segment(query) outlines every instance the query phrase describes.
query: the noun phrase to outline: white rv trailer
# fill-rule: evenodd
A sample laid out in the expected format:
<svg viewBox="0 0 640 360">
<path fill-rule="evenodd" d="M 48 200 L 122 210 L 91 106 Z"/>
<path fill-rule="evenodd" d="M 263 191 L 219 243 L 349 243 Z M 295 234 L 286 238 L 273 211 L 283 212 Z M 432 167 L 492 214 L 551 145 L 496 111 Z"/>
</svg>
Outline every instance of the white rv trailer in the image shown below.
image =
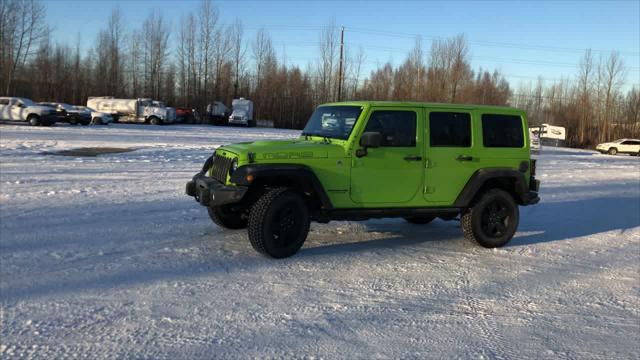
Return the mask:
<svg viewBox="0 0 640 360">
<path fill-rule="evenodd" d="M 162 102 L 146 98 L 132 99 L 118 99 L 111 97 L 88 97 L 87 106 L 101 112 L 109 113 L 120 122 L 134 122 L 149 123 L 154 125 L 163 124 L 169 124 L 174 122 L 176 118 L 176 113 L 175 109 L 168 107 Z"/>
<path fill-rule="evenodd" d="M 540 143 L 541 145 L 558 147 L 559 146 L 564 146 L 566 141 L 566 128 L 559 126 L 555 126 L 547 124 L 542 124 L 542 125 L 530 128 L 530 132 L 531 131 L 539 136 Z"/>
</svg>

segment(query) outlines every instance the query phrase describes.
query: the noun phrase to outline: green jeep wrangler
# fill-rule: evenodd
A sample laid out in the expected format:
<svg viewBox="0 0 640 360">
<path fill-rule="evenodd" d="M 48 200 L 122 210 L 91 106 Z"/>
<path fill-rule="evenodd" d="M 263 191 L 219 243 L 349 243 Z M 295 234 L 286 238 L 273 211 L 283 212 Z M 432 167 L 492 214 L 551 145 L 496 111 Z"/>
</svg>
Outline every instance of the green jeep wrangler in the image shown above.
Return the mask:
<svg viewBox="0 0 640 360">
<path fill-rule="evenodd" d="M 539 183 L 535 178 L 535 160 L 530 159 L 528 126 L 524 111 L 512 108 L 483 106 L 397 102 L 374 102 L 364 101 L 325 104 L 316 108 L 298 140 L 245 142 L 219 147 L 186 186 L 186 193 L 207 208 L 212 221 L 222 227 L 233 229 L 248 228 L 248 237 L 254 249 L 271 257 L 282 258 L 295 254 L 302 246 L 307 236 L 311 220 L 325 223 L 334 220 L 366 220 L 372 218 L 401 217 L 414 224 L 426 224 L 438 217 L 449 221 L 460 216 L 462 230 L 466 238 L 482 246 L 492 248 L 504 245 L 513 237 L 519 222 L 519 206 L 537 204 Z"/>
</svg>

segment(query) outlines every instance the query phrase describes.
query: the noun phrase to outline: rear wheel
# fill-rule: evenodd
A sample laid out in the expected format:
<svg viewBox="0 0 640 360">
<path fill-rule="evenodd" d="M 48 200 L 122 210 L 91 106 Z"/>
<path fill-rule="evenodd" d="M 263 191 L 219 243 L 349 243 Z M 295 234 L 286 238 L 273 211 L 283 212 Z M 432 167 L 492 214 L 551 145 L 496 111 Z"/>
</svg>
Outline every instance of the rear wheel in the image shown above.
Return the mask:
<svg viewBox="0 0 640 360">
<path fill-rule="evenodd" d="M 246 218 L 242 218 L 241 214 L 233 211 L 229 206 L 221 205 L 223 206 L 207 207 L 209 216 L 214 223 L 219 226 L 230 229 L 243 229 L 247 227 L 247 222 Z"/>
<path fill-rule="evenodd" d="M 461 225 L 465 238 L 484 247 L 491 248 L 500 247 L 509 242 L 515 233 L 519 222 L 519 211 L 518 206 L 511 195 L 503 190 L 499 189 L 492 189 L 483 194 L 461 217 Z"/>
<path fill-rule="evenodd" d="M 159 125 L 159 123 L 160 123 L 158 118 L 156 117 L 152 117 L 149 119 L 149 123 L 152 125 Z"/>
<path fill-rule="evenodd" d="M 252 246 L 256 251 L 274 258 L 284 258 L 295 254 L 302 246 L 308 234 L 310 221 L 307 205 L 300 194 L 286 187 L 270 189 L 254 204 L 250 212 L 248 226 L 248 236 Z"/>
<path fill-rule="evenodd" d="M 611 147 L 608 151 L 608 154 L 612 155 L 616 155 L 618 152 L 617 148 L 612 147 L 612 149 Z"/>
<path fill-rule="evenodd" d="M 98 125 L 103 125 L 103 122 L 101 118 L 97 117 L 93 119 L 93 124 Z"/>
<path fill-rule="evenodd" d="M 420 225 L 427 224 L 433 221 L 436 218 L 433 216 L 413 216 L 411 217 L 405 217 L 404 219 L 408 222 L 412 224 L 418 224 Z"/>
</svg>

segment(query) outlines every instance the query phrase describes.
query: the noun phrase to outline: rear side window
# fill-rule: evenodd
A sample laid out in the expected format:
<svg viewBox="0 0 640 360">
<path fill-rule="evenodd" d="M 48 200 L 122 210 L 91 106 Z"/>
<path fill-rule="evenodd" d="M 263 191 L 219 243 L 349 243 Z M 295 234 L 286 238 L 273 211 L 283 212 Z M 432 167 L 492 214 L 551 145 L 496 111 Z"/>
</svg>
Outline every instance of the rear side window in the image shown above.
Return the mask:
<svg viewBox="0 0 640 360">
<path fill-rule="evenodd" d="M 482 114 L 483 143 L 484 147 L 505 148 L 520 148 L 524 146 L 524 141 L 522 121 L 521 116 L 488 114 Z"/>
<path fill-rule="evenodd" d="M 411 111 L 399 111 L 377 110 L 372 113 L 364 131 L 367 132 L 380 132 L 382 136 L 381 147 L 416 147 L 416 137 L 417 117 L 415 112 Z"/>
<path fill-rule="evenodd" d="M 0 99 L 0 105 L 9 105 L 9 99 Z"/>
<path fill-rule="evenodd" d="M 430 112 L 429 117 L 430 147 L 471 147 L 471 117 L 469 113 L 445 112 Z"/>
</svg>

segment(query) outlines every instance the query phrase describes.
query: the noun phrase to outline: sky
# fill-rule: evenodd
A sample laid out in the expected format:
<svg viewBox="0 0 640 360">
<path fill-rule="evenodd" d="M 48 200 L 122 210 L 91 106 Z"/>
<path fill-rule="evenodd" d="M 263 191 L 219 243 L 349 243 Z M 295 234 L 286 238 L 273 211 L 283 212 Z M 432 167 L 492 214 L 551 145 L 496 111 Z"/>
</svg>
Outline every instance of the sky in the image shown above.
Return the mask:
<svg viewBox="0 0 640 360">
<path fill-rule="evenodd" d="M 464 34 L 469 44 L 472 67 L 502 71 L 512 84 L 533 82 L 540 75 L 547 84 L 563 78 L 575 78 L 584 49 L 591 48 L 596 57 L 606 57 L 613 50 L 619 51 L 626 67 L 625 87 L 640 83 L 640 0 L 623 1 L 329 1 L 213 1 L 220 14 L 220 24 L 230 24 L 237 18 L 243 22 L 246 46 L 262 26 L 268 30 L 280 59 L 303 68 L 318 59 L 318 46 L 321 29 L 333 23 L 339 27 L 345 26 L 345 48 L 353 54 L 362 48 L 366 56 L 362 75 L 368 75 L 371 70 L 389 61 L 395 64 L 401 63 L 415 44 L 417 35 L 421 37 L 425 50 L 429 49 L 432 40 Z M 44 0 L 54 41 L 73 45 L 80 39 L 81 47 L 86 50 L 92 47 L 98 32 L 106 26 L 111 9 L 117 6 L 122 10 L 127 30 L 140 28 L 145 18 L 154 10 L 158 10 L 171 25 L 173 40 L 176 40 L 181 17 L 190 13 L 197 13 L 201 1 L 101 0 Z"/>
</svg>

